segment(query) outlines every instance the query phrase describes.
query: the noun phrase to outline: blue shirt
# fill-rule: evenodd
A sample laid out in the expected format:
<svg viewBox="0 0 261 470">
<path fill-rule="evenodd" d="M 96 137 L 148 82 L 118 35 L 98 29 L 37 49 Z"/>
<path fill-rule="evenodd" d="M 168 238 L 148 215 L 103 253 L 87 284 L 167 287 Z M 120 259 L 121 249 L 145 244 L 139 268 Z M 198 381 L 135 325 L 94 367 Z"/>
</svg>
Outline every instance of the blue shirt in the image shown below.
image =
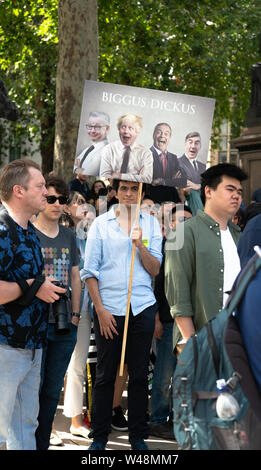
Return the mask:
<svg viewBox="0 0 261 470">
<path fill-rule="evenodd" d="M 241 333 L 253 374 L 257 382 L 260 391 L 261 393 L 261 318 L 260 314 L 261 296 L 261 270 L 259 270 L 256 275 L 251 281 L 248 286 L 242 301 L 236 313 L 239 323 Z"/>
<path fill-rule="evenodd" d="M 42 348 L 45 344 L 47 332 L 48 304 L 35 297 L 29 306 L 24 307 L 15 302 L 10 302 L 0 306 L 0 343 L 14 347 L 25 349 L 35 349 Z M 20 225 L 16 224 L 18 238 L 20 242 L 14 254 L 12 246 L 13 242 L 7 229 L 4 225 L 0 224 L 0 279 L 9 282 L 15 282 L 20 279 L 31 279 L 42 273 L 43 265 L 43 259 L 39 240 L 31 223 L 29 222 L 27 230 L 23 229 Z"/>
<path fill-rule="evenodd" d="M 114 207 L 111 210 L 95 219 L 90 228 L 86 245 L 84 268 L 80 271 L 82 280 L 92 277 L 95 277 L 98 281 L 98 287 L 103 305 L 111 314 L 123 316 L 126 314 L 128 289 L 131 266 L 132 244 L 131 237 L 121 230 L 114 212 Z M 143 267 L 138 248 L 136 250 L 133 277 L 131 299 L 131 306 L 133 315 L 136 315 L 156 302 L 152 287 L 152 279 L 150 275 Z M 140 212 L 139 220 L 139 224 L 142 230 L 142 241 L 152 256 L 154 256 L 161 264 L 162 256 L 161 250 L 162 242 L 162 237 L 160 227 L 156 218 L 150 215 Z"/>
<path fill-rule="evenodd" d="M 254 245 L 261 246 L 261 213 L 251 219 L 246 225 L 240 239 L 238 246 L 238 251 L 240 259 L 241 265 L 242 269 L 252 257 L 255 253 L 254 249 Z"/>
</svg>

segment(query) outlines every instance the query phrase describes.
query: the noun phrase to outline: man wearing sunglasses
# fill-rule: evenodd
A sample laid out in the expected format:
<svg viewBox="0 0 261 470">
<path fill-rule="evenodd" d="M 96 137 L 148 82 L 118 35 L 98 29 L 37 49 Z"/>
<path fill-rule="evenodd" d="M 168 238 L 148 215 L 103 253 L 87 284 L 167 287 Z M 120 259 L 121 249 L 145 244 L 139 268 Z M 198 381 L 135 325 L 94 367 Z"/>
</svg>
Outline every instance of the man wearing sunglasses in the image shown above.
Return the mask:
<svg viewBox="0 0 261 470">
<path fill-rule="evenodd" d="M 34 225 L 41 244 L 44 258 L 44 272 L 46 276 L 52 275 L 67 288 L 67 294 L 71 292 L 68 315 L 64 315 L 68 331 L 63 335 L 57 325 L 53 308 L 49 309 L 47 345 L 43 352 L 40 394 L 40 409 L 38 418 L 39 424 L 36 433 L 37 450 L 48 450 L 53 421 L 64 381 L 65 374 L 76 343 L 77 335 L 77 326 L 79 322 L 80 314 L 81 282 L 79 272 L 79 258 L 74 231 L 58 223 L 68 199 L 68 186 L 61 178 L 54 176 L 49 176 L 46 181 L 46 187 L 48 191 L 46 208 L 37 218 Z"/>
<path fill-rule="evenodd" d="M 110 119 L 108 114 L 101 112 L 91 112 L 88 117 L 88 121 L 85 125 L 86 130 L 89 137 L 91 141 L 91 145 L 85 148 L 77 157 L 75 161 L 74 170 L 76 174 L 80 174 L 91 175 L 95 176 L 99 175 L 101 158 L 101 151 L 104 146 L 108 144 L 107 135 L 109 131 L 110 127 Z"/>
</svg>

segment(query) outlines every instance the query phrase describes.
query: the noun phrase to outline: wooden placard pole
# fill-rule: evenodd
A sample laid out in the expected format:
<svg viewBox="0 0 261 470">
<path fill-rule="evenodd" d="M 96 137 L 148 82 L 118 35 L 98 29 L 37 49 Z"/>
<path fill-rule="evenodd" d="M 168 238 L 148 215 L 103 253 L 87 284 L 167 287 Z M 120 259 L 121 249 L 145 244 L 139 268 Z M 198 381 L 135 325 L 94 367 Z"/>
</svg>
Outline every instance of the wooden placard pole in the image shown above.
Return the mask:
<svg viewBox="0 0 261 470">
<path fill-rule="evenodd" d="M 128 290 L 127 304 L 125 320 L 124 329 L 122 348 L 119 375 L 123 376 L 124 363 L 127 337 L 128 327 L 129 316 L 132 285 L 134 266 L 136 247 L 134 243 L 133 242 L 132 248 L 132 252 L 131 263 L 129 283 Z M 138 194 L 135 219 L 135 225 L 136 227 L 139 223 L 139 215 L 141 202 L 142 188 L 142 183 L 139 183 Z"/>
</svg>

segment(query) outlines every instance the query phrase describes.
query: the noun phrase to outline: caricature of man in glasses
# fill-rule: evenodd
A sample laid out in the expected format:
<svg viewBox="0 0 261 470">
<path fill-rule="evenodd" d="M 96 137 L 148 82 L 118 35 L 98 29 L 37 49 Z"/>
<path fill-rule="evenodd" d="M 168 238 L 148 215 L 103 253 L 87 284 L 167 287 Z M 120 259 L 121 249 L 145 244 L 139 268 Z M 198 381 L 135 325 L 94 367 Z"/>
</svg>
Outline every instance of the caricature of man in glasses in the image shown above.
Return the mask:
<svg viewBox="0 0 261 470">
<path fill-rule="evenodd" d="M 91 144 L 82 151 L 77 157 L 75 161 L 74 169 L 75 173 L 95 176 L 99 175 L 100 166 L 101 158 L 101 151 L 104 146 L 108 144 L 107 135 L 109 131 L 110 127 L 110 118 L 108 114 L 101 112 L 91 112 L 85 127 L 87 131 L 88 135 L 91 140 Z"/>
</svg>

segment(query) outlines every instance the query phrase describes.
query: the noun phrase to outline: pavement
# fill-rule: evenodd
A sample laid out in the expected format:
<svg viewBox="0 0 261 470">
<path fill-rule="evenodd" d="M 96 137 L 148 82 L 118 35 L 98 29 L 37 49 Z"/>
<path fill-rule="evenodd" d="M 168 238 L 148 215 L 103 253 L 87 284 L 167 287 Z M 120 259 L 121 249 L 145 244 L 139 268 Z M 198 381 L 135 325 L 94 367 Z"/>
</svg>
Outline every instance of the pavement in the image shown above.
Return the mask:
<svg viewBox="0 0 261 470">
<path fill-rule="evenodd" d="M 62 392 L 60 401 L 56 413 L 54 421 L 54 427 L 62 441 L 62 445 L 58 446 L 50 446 L 48 450 L 62 451 L 63 450 L 73 450 L 86 451 L 92 442 L 92 439 L 87 439 L 80 436 L 73 436 L 70 432 L 71 419 L 66 417 L 63 413 L 63 390 Z M 121 432 L 113 430 L 112 431 L 109 436 L 109 440 L 106 447 L 106 450 L 130 451 L 131 447 L 128 440 L 128 432 Z M 172 452 L 178 449 L 178 445 L 176 441 L 163 439 L 152 436 L 150 436 L 146 441 L 150 451 L 161 451 Z M 125 407 L 127 400 L 127 392 L 125 391 L 122 398 L 122 406 Z M 6 450 L 4 445 L 0 450 Z"/>
<path fill-rule="evenodd" d="M 48 450 L 80 450 L 84 451 L 88 448 L 92 441 L 91 439 L 86 439 L 82 437 L 71 435 L 70 430 L 71 420 L 63 415 L 63 406 L 59 405 L 55 416 L 54 425 L 56 431 L 63 442 L 63 446 L 50 446 Z M 128 439 L 128 432 L 121 432 L 113 430 L 112 431 L 109 436 L 109 440 L 106 447 L 106 450 L 112 450 L 129 451 L 131 448 Z M 178 449 L 178 445 L 176 441 L 163 439 L 151 436 L 145 441 L 151 451 L 165 450 L 169 452 Z"/>
</svg>

